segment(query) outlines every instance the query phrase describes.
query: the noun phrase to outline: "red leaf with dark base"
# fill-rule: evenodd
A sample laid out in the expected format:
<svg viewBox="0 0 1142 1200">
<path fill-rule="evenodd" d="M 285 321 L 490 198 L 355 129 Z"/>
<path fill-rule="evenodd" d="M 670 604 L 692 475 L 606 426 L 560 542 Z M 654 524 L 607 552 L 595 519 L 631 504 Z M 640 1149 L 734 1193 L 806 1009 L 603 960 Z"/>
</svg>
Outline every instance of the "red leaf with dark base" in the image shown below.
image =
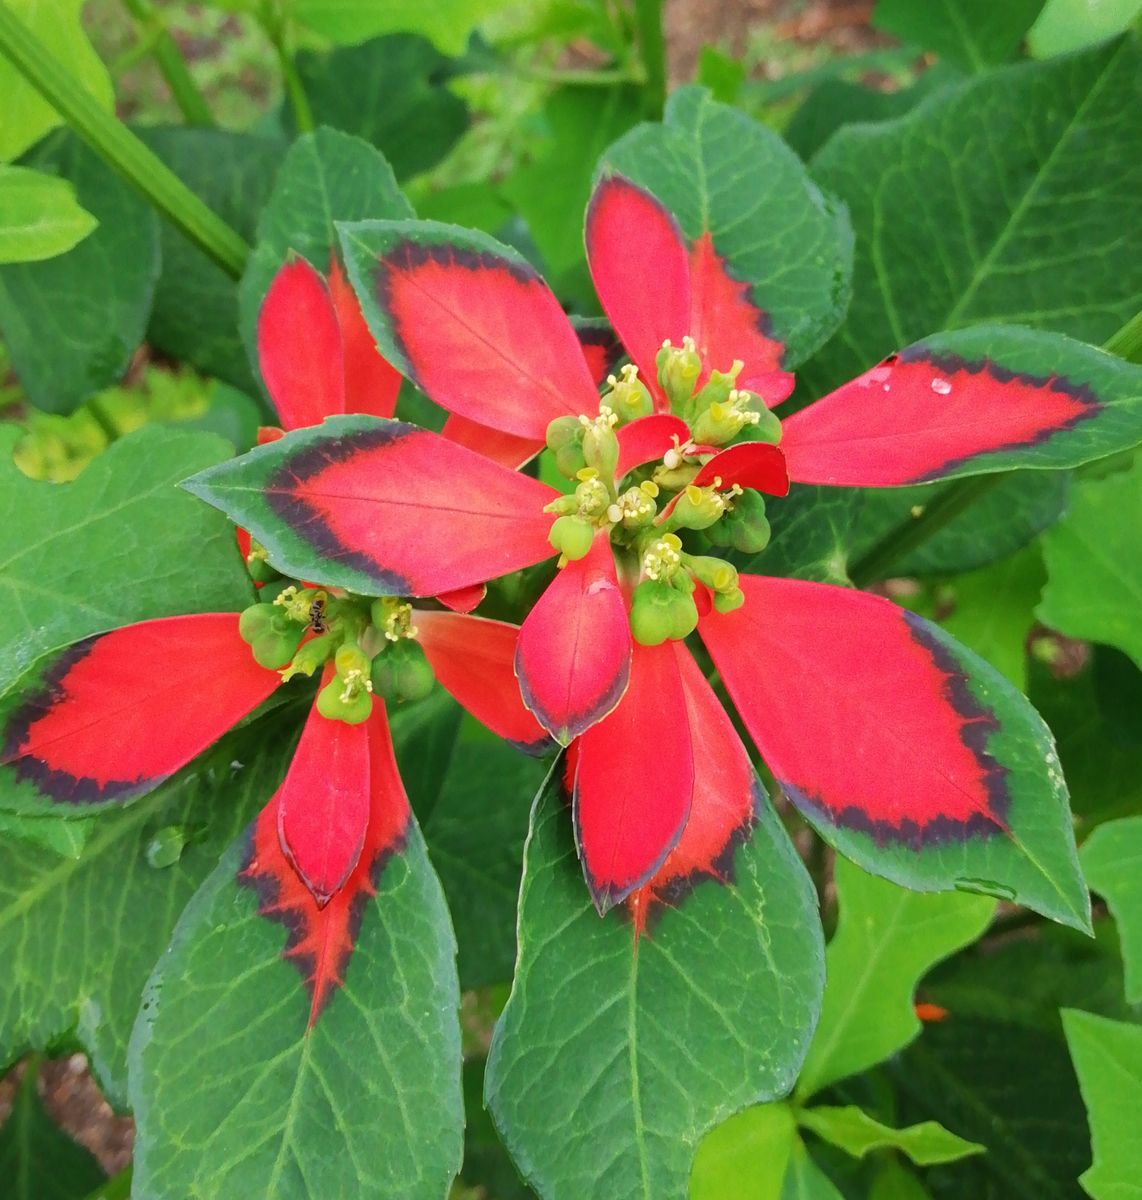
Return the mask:
<svg viewBox="0 0 1142 1200">
<path fill-rule="evenodd" d="M 601 915 L 647 883 L 679 841 L 690 811 L 695 781 L 695 764 L 685 695 L 675 646 L 669 642 L 652 647 L 635 644 L 628 688 L 616 710 L 586 731 L 576 744 L 573 807 L 577 845 L 591 896 Z"/>
<path fill-rule="evenodd" d="M 401 383 L 401 374 L 383 358 L 367 325 L 356 296 L 344 275 L 338 262 L 333 258 L 328 283 L 340 330 L 343 350 L 344 399 L 343 411 L 368 414 L 387 418 L 393 416 Z"/>
<path fill-rule="evenodd" d="M 337 312 L 324 278 L 304 259 L 299 258 L 281 268 L 272 282 L 258 315 L 257 334 L 259 368 L 283 428 L 294 429 L 319 424 L 325 417 L 345 411 L 344 350 Z"/>
<path fill-rule="evenodd" d="M 745 605 L 730 614 L 712 613 L 700 621 L 699 631 L 746 726 L 780 785 L 798 806 L 833 823 L 869 832 L 879 839 L 918 847 L 928 841 L 991 835 L 1006 831 L 1006 769 L 987 753 L 988 736 L 998 725 L 995 715 L 975 698 L 957 664 L 926 631 L 924 622 L 885 599 L 824 584 L 742 575 Z"/>
<path fill-rule="evenodd" d="M 657 905 L 677 905 L 702 879 L 729 881 L 735 849 L 749 836 L 757 815 L 756 776 L 745 749 L 723 707 L 684 643 L 672 643 L 677 657 L 686 711 L 686 724 L 692 744 L 694 767 L 693 793 L 688 817 L 677 843 L 650 881 L 627 898 L 637 935 L 645 931 Z"/>
<path fill-rule="evenodd" d="M 408 800 L 396 766 L 384 705 L 375 699 L 373 714 L 364 727 L 368 741 L 369 781 L 369 812 L 366 837 L 358 861 L 340 889 L 322 907 L 284 854 L 278 834 L 280 791 L 261 813 L 254 827 L 250 855 L 238 881 L 257 890 L 260 914 L 283 924 L 288 932 L 283 957 L 295 964 L 311 999 L 309 1021 L 311 1029 L 345 978 L 365 904 L 375 894 L 380 875 L 389 858 L 402 850 L 410 819 Z"/>
<path fill-rule="evenodd" d="M 564 746 L 612 711 L 623 695 L 629 679 L 632 643 L 626 606 L 619 588 L 611 546 L 606 534 L 599 534 L 587 556 L 564 567 L 537 602 L 520 630 L 514 666 L 525 704 L 554 738 Z"/>
<path fill-rule="evenodd" d="M 968 361 L 951 354 L 933 354 L 921 344 L 900 352 L 784 421 L 782 443 L 792 480 L 805 483 L 877 487 L 901 486 L 939 479 L 980 455 L 1034 446 L 1097 415 L 1103 408 L 1091 388 L 1060 377 L 1019 374 L 987 361 Z"/>
<path fill-rule="evenodd" d="M 492 731 L 529 753 L 542 753 L 551 747 L 550 738 L 523 703 L 514 671 L 514 664 L 519 628 L 508 623 L 454 613 L 416 611 L 414 618 L 420 643 L 439 682 L 465 708 Z"/>
<path fill-rule="evenodd" d="M 214 613 L 147 621 L 85 640 L 64 651 L 46 671 L 40 689 L 31 693 L 6 719 L 0 762 L 11 765 L 17 777 L 30 781 L 48 799 L 67 804 L 97 804 L 127 800 L 148 791 L 197 756 L 270 695 L 281 682 L 276 672 L 258 666 L 239 634 L 237 613 Z"/>
<path fill-rule="evenodd" d="M 359 861 L 367 831 L 370 809 L 369 735 L 366 724 L 354 725 L 326 718 L 312 708 L 285 779 L 276 795 L 278 833 L 283 850 L 319 906 L 323 908 L 342 886 Z M 323 682 L 328 684 L 333 672 L 327 668 Z"/>
</svg>

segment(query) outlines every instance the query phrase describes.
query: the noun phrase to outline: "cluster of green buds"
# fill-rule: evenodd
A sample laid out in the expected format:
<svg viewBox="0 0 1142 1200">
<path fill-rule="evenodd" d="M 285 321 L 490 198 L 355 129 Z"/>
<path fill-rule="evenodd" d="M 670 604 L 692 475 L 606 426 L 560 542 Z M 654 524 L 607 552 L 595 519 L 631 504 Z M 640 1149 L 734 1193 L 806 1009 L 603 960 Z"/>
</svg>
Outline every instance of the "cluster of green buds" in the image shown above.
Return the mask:
<svg viewBox="0 0 1142 1200">
<path fill-rule="evenodd" d="M 322 716 L 352 724 L 364 722 L 371 714 L 374 694 L 392 703 L 419 701 L 431 691 L 434 675 L 417 639 L 411 604 L 391 597 L 372 599 L 290 584 L 270 602 L 260 602 L 247 608 L 239 618 L 239 630 L 259 665 L 280 671 L 284 682 L 300 675 L 312 678 L 332 663 L 333 672 L 318 694 L 316 705 Z"/>
<path fill-rule="evenodd" d="M 272 583 L 282 578 L 281 574 L 268 562 L 267 551 L 256 539 L 251 538 L 249 550 L 246 555 L 245 561 L 248 573 L 255 582 L 262 584 Z"/>
<path fill-rule="evenodd" d="M 692 633 L 697 626 L 699 614 L 694 598 L 697 585 L 701 584 L 711 592 L 715 609 L 720 612 L 731 612 L 744 602 L 744 595 L 738 585 L 738 572 L 731 564 L 715 557 L 686 553 L 679 537 L 672 533 L 666 533 L 647 543 L 641 558 L 641 580 L 634 589 L 630 615 L 632 634 L 640 644 L 657 645 L 668 640 L 680 640 Z"/>
</svg>

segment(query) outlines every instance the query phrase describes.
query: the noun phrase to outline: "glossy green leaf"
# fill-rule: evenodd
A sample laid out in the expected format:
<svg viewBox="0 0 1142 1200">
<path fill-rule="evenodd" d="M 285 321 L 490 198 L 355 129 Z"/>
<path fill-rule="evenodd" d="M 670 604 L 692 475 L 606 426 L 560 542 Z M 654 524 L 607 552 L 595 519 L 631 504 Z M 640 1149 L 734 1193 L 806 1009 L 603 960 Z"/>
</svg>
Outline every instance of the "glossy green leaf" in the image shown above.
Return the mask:
<svg viewBox="0 0 1142 1200">
<path fill-rule="evenodd" d="M 48 814 L 18 813 L 0 810 L 0 838 L 23 841 L 37 848 L 46 848 L 67 859 L 78 860 L 83 852 L 94 826 L 90 819 L 67 818 Z"/>
<path fill-rule="evenodd" d="M 57 413 L 68 413 L 93 393 L 119 381 L 144 334 L 159 270 L 159 222 L 154 210 L 92 152 L 71 135 L 59 134 L 41 145 L 23 161 L 26 166 L 56 173 L 74 185 L 78 201 L 97 221 L 99 226 L 69 251 L 43 261 L 0 266 L 0 329 L 14 370 L 27 397 L 35 406 Z"/>
<path fill-rule="evenodd" d="M 0 1179 L 4 1179 L 4 1200 L 82 1200 L 105 1180 L 105 1174 L 89 1152 L 61 1130 L 44 1109 L 36 1087 L 38 1072 L 34 1063 L 25 1072 L 13 1099 L 12 1109 L 7 1119 L 0 1127 Z"/>
<path fill-rule="evenodd" d="M 917 1164 L 928 1165 L 954 1161 L 984 1151 L 984 1146 L 966 1140 L 943 1128 L 938 1122 L 928 1121 L 900 1129 L 891 1127 L 877 1120 L 858 1107 L 852 1105 L 840 1107 L 821 1106 L 802 1110 L 798 1115 L 799 1125 L 855 1157 L 863 1157 L 873 1151 L 887 1148 L 898 1149 Z"/>
<path fill-rule="evenodd" d="M 1036 57 L 1045 58 L 1066 53 L 1092 45 L 1127 30 L 1142 11 L 1142 0 L 1047 0 L 1039 17 L 1028 34 L 1029 51 Z"/>
<path fill-rule="evenodd" d="M 1095 1200 L 1135 1200 L 1142 1191 L 1142 1144 L 1137 1137 L 1137 1116 L 1142 1107 L 1142 1028 L 1073 1010 L 1063 1013 L 1064 1028 L 1091 1125 L 1093 1164 L 1080 1178 L 1084 1190 Z"/>
<path fill-rule="evenodd" d="M 595 165 L 606 147 L 634 125 L 643 111 L 639 90 L 632 87 L 564 87 L 552 92 L 543 109 L 545 137 L 537 142 L 529 158 L 506 177 L 499 190 L 523 217 L 542 257 L 547 277 L 559 295 L 572 290 L 576 298 L 592 305 L 594 294 L 586 267 L 583 245 L 583 217 L 590 194 Z"/>
<path fill-rule="evenodd" d="M 328 272 L 338 244 L 334 221 L 365 219 L 397 219 L 412 216 L 412 209 L 399 189 L 389 164 L 377 150 L 355 136 L 324 128 L 297 139 L 283 161 L 267 203 L 258 220 L 257 240 L 239 288 L 242 333 L 251 362 L 256 362 L 256 325 L 258 311 L 272 280 L 292 252 L 306 258 L 322 275 Z"/>
<path fill-rule="evenodd" d="M 340 987 L 309 1029 L 310 998 L 294 965 L 281 957 L 286 931 L 280 923 L 259 915 L 257 893 L 236 879 L 249 855 L 249 832 L 237 839 L 187 907 L 147 987 L 130 1050 L 130 1093 L 138 1127 L 133 1188 L 153 1199 L 262 1194 L 281 1200 L 441 1200 L 461 1164 L 463 1116 L 455 945 L 442 892 L 414 824 L 404 847 L 381 870 L 376 895 L 363 901 L 355 945 Z"/>
<path fill-rule="evenodd" d="M 65 66 L 71 78 L 89 93 L 94 103 L 106 110 L 113 108 L 114 98 L 110 76 L 82 29 L 81 18 L 85 0 L 10 0 L 8 7 L 61 65 Z M 0 124 L 0 163 L 15 158 L 63 121 L 39 92 L 5 56 L 0 56 L 0 93 L 4 98 L 3 120 Z"/>
<path fill-rule="evenodd" d="M 929 1027 L 892 1067 L 902 1120 L 932 1119 L 987 1147 L 987 1153 L 928 1170 L 925 1179 L 937 1200 L 963 1200 L 964 1196 L 1000 1200 L 1080 1200 L 1081 1194 L 1074 1181 L 1089 1160 L 1088 1136 L 1081 1098 L 1061 1036 L 998 1021 L 960 1019 L 954 1015 Z"/>
<path fill-rule="evenodd" d="M 792 1109 L 782 1102 L 754 1106 L 734 1115 L 711 1131 L 702 1141 L 695 1156 L 689 1189 L 690 1200 L 723 1200 L 731 1196 L 738 1200 L 781 1200 L 789 1159 L 797 1143 L 796 1120 Z"/>
<path fill-rule="evenodd" d="M 1042 8 L 1045 0 L 1004 0 L 1003 4 L 988 0 L 878 0 L 871 20 L 875 27 L 923 49 L 933 51 L 942 58 L 970 71 L 979 72 L 1012 58 Z"/>
<path fill-rule="evenodd" d="M 238 609 L 248 603 L 250 584 L 234 542 L 233 527 L 176 488 L 187 472 L 225 460 L 232 449 L 217 436 L 154 426 L 118 440 L 70 485 L 27 480 L 10 461 L 18 430 L 10 426 L 0 434 L 0 484 L 7 509 L 21 514 L 21 520 L 0 525 L 0 601 L 8 615 L 0 645 L 0 691 L 5 690 L 39 658 L 92 634 L 147 618 L 199 611 Z"/>
<path fill-rule="evenodd" d="M 168 356 L 191 363 L 200 370 L 253 394 L 256 388 L 238 332 L 238 288 L 231 276 L 174 228 L 164 223 L 162 230 L 163 263 L 147 337 Z M 139 130 L 149 147 L 215 212 L 246 239 L 252 240 L 259 212 L 264 208 L 285 150 L 279 139 L 214 129 L 168 128 Z"/>
<path fill-rule="evenodd" d="M 534 1200 L 535 1194 L 521 1179 L 498 1135 L 491 1116 L 484 1106 L 483 1094 L 484 1078 L 484 1058 L 466 1058 L 463 1070 L 463 1082 L 466 1122 L 464 1160 L 459 1183 L 463 1186 L 482 1189 L 481 1195 L 493 1200 Z"/>
<path fill-rule="evenodd" d="M 1037 614 L 1045 624 L 1069 636 L 1093 640 L 1119 647 L 1142 668 L 1142 626 L 1138 618 L 1142 605 L 1142 559 L 1136 551 L 1142 530 L 1142 460 L 1129 469 L 1100 479 L 1076 482 L 1069 511 L 1063 519 L 1043 537 L 1043 554 L 1049 576 Z"/>
<path fill-rule="evenodd" d="M 801 1139 L 796 1138 L 788 1163 L 783 1187 L 778 1200 L 843 1200 L 842 1194 L 822 1169 L 816 1163 Z M 893 1195 L 892 1200 L 904 1200 L 899 1196 Z"/>
<path fill-rule="evenodd" d="M 519 919 L 520 951 L 512 994 L 497 1027 L 488 1061 L 486 1096 L 502 1136 L 522 1172 L 545 1200 L 603 1195 L 614 1200 L 671 1200 L 684 1195 L 696 1146 L 706 1130 L 744 1105 L 779 1097 L 791 1087 L 816 1016 L 822 969 L 816 901 L 807 874 L 767 802 L 749 839 L 735 852 L 729 884 L 703 881 L 676 906 L 662 910 L 638 943 L 623 909 L 601 919 L 591 903 L 575 852 L 569 812 L 554 773 L 536 803 L 526 850 Z"/>
<path fill-rule="evenodd" d="M 336 43 L 355 44 L 377 35 L 398 32 L 422 33 L 446 54 L 459 55 L 465 50 L 470 32 L 488 16 L 508 6 L 509 0 L 434 0 L 430 3 L 411 6 L 404 0 L 290 0 L 290 13 L 300 22 Z"/>
<path fill-rule="evenodd" d="M 52 175 L 22 167 L 0 166 L 0 264 L 39 261 L 54 257 L 71 249 L 96 228 L 98 221 L 78 203 L 72 184 Z"/>
<path fill-rule="evenodd" d="M 686 87 L 672 93 L 663 123 L 638 125 L 603 154 L 599 170 L 615 170 L 654 193 L 677 218 L 685 235 L 692 239 L 708 232 L 734 277 L 753 285 L 753 299 L 771 320 L 773 335 L 785 344 L 784 362 L 788 368 L 802 362 L 838 325 L 848 299 L 852 236 L 845 209 L 813 184 L 800 161 L 774 133 L 737 110 L 716 103 L 700 88 Z"/>
<path fill-rule="evenodd" d="M 1134 314 L 1142 284 L 1142 228 L 1130 219 L 1142 181 L 1142 124 L 1134 118 L 1142 95 L 1142 52 L 1131 38 L 1123 40 L 1050 63 L 1022 65 L 990 72 L 969 83 L 938 92 L 900 120 L 842 129 L 813 161 L 814 177 L 849 205 L 857 245 L 852 300 L 843 328 L 803 374 L 810 395 L 829 391 L 908 343 L 937 331 L 996 321 L 1058 331 L 1099 344 Z"/>
<path fill-rule="evenodd" d="M 1118 925 L 1125 970 L 1125 994 L 1129 1003 L 1142 1003 L 1142 816 L 1133 816 L 1098 827 L 1082 846 L 1080 860 L 1090 887 L 1105 899 Z"/>
<path fill-rule="evenodd" d="M 360 137 L 381 151 L 400 180 L 431 168 L 443 158 L 468 127 L 469 119 L 466 103 L 446 86 L 455 65 L 421 36 L 397 34 L 325 53 L 302 51 L 295 64 L 316 123 Z M 282 109 L 287 126 L 293 127 L 292 108 Z"/>
<path fill-rule="evenodd" d="M 269 717 L 223 739 L 216 748 L 135 805 L 101 816 L 78 860 L 13 841 L 0 842 L 0 953 L 9 983 L 0 993 L 0 1062 L 9 1061 L 25 1048 L 48 1048 L 72 1029 L 87 1052 L 106 1095 L 119 1107 L 126 1103 L 127 1045 L 147 977 L 168 942 L 180 912 L 202 880 L 214 870 L 220 853 L 266 802 L 282 778 L 300 720 L 287 714 Z M 187 842 L 176 864 L 153 867 L 146 852 L 157 832 L 173 826 L 186 831 Z"/>
<path fill-rule="evenodd" d="M 828 977 L 821 1018 L 798 1082 L 798 1096 L 809 1097 L 827 1085 L 876 1065 L 913 1040 L 922 1028 L 913 1008 L 916 986 L 928 968 L 979 937 L 994 915 L 995 902 L 981 896 L 921 894 L 909 891 L 869 875 L 839 857 L 834 870 L 840 914 L 836 933 L 826 951 Z"/>
<path fill-rule="evenodd" d="M 772 529 L 771 542 L 765 550 L 753 556 L 737 553 L 728 555 L 742 571 L 766 575 L 776 575 L 846 585 L 850 582 L 848 572 L 855 530 L 866 493 L 853 489 L 832 488 L 794 484 L 787 498 L 767 498 L 766 514 Z"/>
</svg>

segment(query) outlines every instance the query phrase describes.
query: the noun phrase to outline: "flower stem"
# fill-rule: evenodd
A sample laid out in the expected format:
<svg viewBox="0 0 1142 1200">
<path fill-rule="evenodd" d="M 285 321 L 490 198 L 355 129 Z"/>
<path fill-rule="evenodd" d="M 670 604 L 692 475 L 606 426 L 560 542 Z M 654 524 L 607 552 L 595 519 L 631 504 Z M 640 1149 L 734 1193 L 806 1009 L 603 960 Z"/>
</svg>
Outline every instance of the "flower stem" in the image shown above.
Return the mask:
<svg viewBox="0 0 1142 1200">
<path fill-rule="evenodd" d="M 212 211 L 116 117 L 99 106 L 13 12 L 5 0 L 0 0 L 0 51 L 44 97 L 88 145 L 190 239 L 235 279 L 241 276 L 249 249 L 243 238 Z"/>
<path fill-rule="evenodd" d="M 666 97 L 666 78 L 665 45 L 662 26 L 662 14 L 663 0 L 635 0 L 635 19 L 639 48 L 645 75 L 644 93 L 650 115 L 656 119 L 661 117 Z"/>
<path fill-rule="evenodd" d="M 148 0 L 124 0 L 124 4 L 140 28 L 149 51 L 153 56 L 188 124 L 201 127 L 211 127 L 216 124 L 211 113 L 162 17 Z"/>
</svg>

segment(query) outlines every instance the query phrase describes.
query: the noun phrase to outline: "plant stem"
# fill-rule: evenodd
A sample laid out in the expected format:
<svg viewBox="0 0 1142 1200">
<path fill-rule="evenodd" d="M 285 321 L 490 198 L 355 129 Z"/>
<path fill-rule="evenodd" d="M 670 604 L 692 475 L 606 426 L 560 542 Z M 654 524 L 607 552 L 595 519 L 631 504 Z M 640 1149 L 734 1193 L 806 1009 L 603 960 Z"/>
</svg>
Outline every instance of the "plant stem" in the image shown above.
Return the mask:
<svg viewBox="0 0 1142 1200">
<path fill-rule="evenodd" d="M 195 83 L 181 54 L 162 17 L 148 0 L 124 0 L 125 6 L 142 30 L 148 46 L 188 124 L 201 127 L 213 127 L 215 122 L 205 99 Z"/>
<path fill-rule="evenodd" d="M 635 20 L 639 47 L 645 74 L 644 93 L 650 115 L 656 119 L 661 117 L 665 103 L 666 85 L 665 45 L 662 27 L 662 0 L 635 0 Z"/>
<path fill-rule="evenodd" d="M 129 1165 L 123 1170 L 112 1176 L 87 1196 L 85 1200 L 126 1200 L 130 1195 L 133 1167 Z"/>
<path fill-rule="evenodd" d="M 1142 363 L 1142 311 L 1140 311 L 1104 344 L 1104 348 L 1109 352 L 1131 362 Z"/>
<path fill-rule="evenodd" d="M 235 279 L 241 276 L 249 249 L 243 238 L 212 211 L 115 116 L 103 110 L 12 11 L 5 0 L 0 0 L 0 51 L 45 98 L 89 146 L 191 240 Z"/>
<path fill-rule="evenodd" d="M 258 15 L 258 21 L 275 50 L 286 91 L 299 133 L 313 132 L 316 127 L 312 111 L 293 60 L 289 52 L 286 19 L 274 0 L 263 0 Z"/>
<path fill-rule="evenodd" d="M 850 567 L 849 574 L 856 587 L 864 587 L 875 580 L 885 578 L 889 570 L 896 561 L 925 542 L 967 508 L 996 487 L 1006 476 L 1005 472 L 960 479 L 936 494 L 918 515 L 894 527 Z"/>
</svg>

